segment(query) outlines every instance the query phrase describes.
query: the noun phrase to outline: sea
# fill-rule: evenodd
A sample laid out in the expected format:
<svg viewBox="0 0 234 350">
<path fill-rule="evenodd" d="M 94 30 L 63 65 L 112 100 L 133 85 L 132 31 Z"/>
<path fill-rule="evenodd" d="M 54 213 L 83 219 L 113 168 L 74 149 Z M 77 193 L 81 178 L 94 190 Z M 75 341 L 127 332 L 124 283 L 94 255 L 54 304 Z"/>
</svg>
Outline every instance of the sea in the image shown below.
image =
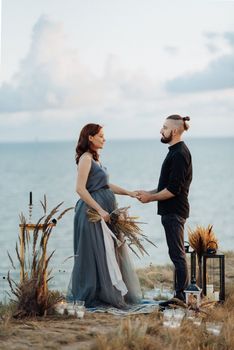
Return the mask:
<svg viewBox="0 0 234 350">
<path fill-rule="evenodd" d="M 63 201 L 60 212 L 69 207 L 74 207 L 79 198 L 75 191 L 76 174 L 75 153 L 76 141 L 62 142 L 4 143 L 0 143 L 0 194 L 0 300 L 6 300 L 9 289 L 7 278 L 8 270 L 13 279 L 19 280 L 19 265 L 16 254 L 15 248 L 19 233 L 19 216 L 22 212 L 29 221 L 29 193 L 31 190 L 33 205 L 32 209 L 31 222 L 35 223 L 43 214 L 41 202 L 46 194 L 47 204 L 47 213 L 57 205 Z M 191 152 L 193 160 L 193 179 L 190 189 L 189 199 L 190 203 L 190 216 L 187 220 L 185 227 L 185 240 L 187 240 L 188 229 L 195 229 L 197 225 L 205 226 L 212 225 L 219 242 L 219 250 L 225 251 L 234 249 L 234 159 L 233 155 L 234 145 L 234 138 L 188 138 L 184 140 Z M 162 163 L 168 151 L 168 145 L 162 144 L 158 138 L 148 140 L 111 140 L 106 142 L 101 154 L 101 163 L 108 168 L 110 182 L 130 190 L 151 190 L 156 188 Z M 117 202 L 119 207 L 130 206 L 129 213 L 133 216 L 138 216 L 140 221 L 145 223 L 141 225 L 142 232 L 155 243 L 156 247 L 147 242 L 142 242 L 148 253 L 140 258 L 131 253 L 134 262 L 136 267 L 143 267 L 153 264 L 170 264 L 164 233 L 157 211 L 157 202 L 143 204 L 130 197 L 117 195 Z M 52 288 L 65 292 L 70 279 L 73 263 L 73 222 L 74 210 L 69 210 L 53 229 L 48 246 L 48 253 L 55 251 L 50 263 L 53 277 L 50 283 Z M 14 261 L 15 269 L 11 265 L 8 252 Z"/>
</svg>

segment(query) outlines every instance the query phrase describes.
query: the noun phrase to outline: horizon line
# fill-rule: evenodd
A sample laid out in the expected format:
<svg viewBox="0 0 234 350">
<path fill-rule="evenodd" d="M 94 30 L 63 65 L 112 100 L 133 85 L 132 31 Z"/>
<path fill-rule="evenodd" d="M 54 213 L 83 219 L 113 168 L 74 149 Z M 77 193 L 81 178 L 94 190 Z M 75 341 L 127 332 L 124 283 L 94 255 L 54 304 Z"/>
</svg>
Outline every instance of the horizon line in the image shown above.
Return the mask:
<svg viewBox="0 0 234 350">
<path fill-rule="evenodd" d="M 31 140 L 0 140 L 0 144 L 22 144 L 43 143 L 58 143 L 65 142 L 63 143 L 77 142 L 77 140 L 75 139 L 33 139 Z M 141 137 L 139 138 L 110 138 L 106 140 L 106 142 L 121 141 L 149 141 L 160 140 L 160 136 L 159 138 L 152 138 L 154 137 L 146 138 Z M 230 135 L 226 136 L 216 135 L 218 136 L 188 136 L 183 139 L 183 140 L 190 139 L 230 139 L 234 138 L 234 135 Z"/>
</svg>

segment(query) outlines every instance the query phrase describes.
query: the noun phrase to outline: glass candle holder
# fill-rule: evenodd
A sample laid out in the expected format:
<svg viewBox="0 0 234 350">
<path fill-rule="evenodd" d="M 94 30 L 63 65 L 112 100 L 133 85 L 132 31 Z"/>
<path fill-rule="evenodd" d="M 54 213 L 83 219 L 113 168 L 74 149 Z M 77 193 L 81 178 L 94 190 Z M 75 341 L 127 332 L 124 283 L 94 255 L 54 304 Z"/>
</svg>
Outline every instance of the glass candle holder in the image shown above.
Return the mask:
<svg viewBox="0 0 234 350">
<path fill-rule="evenodd" d="M 176 311 L 180 311 L 182 310 L 166 309 L 163 313 L 164 318 L 163 319 L 163 323 L 164 327 L 172 328 L 176 328 L 180 327 L 183 316 L 184 318 L 184 313 L 179 313 L 181 312 L 176 313 Z"/>
<path fill-rule="evenodd" d="M 67 306 L 67 311 L 69 316 L 70 315 L 75 316 L 76 315 L 76 311 L 75 307 L 73 303 L 69 303 Z"/>
<path fill-rule="evenodd" d="M 196 317 L 194 317 L 193 322 L 194 325 L 198 327 L 201 325 L 202 320 L 200 318 Z"/>
<path fill-rule="evenodd" d="M 180 309 L 175 309 L 174 312 L 174 319 L 175 319 L 181 322 L 183 319 L 185 315 L 185 314 L 184 310 Z"/>
<path fill-rule="evenodd" d="M 187 309 L 186 313 L 186 317 L 188 320 L 193 321 L 195 317 L 195 311 L 190 309 Z"/>
<path fill-rule="evenodd" d="M 163 312 L 163 316 L 164 320 L 171 320 L 174 314 L 174 310 L 172 309 L 165 309 Z"/>
<path fill-rule="evenodd" d="M 206 330 L 210 333 L 217 336 L 220 334 L 222 327 L 222 323 L 220 322 L 206 322 Z"/>
<path fill-rule="evenodd" d="M 77 318 L 83 319 L 82 318 L 84 317 L 85 311 L 85 301 L 80 300 L 75 300 L 74 305 L 74 306 L 76 313 Z"/>
<path fill-rule="evenodd" d="M 59 302 L 61 303 L 56 304 L 55 308 L 56 312 L 57 312 L 62 315 L 63 315 L 65 310 L 67 306 L 67 303 L 64 301 Z"/>
</svg>

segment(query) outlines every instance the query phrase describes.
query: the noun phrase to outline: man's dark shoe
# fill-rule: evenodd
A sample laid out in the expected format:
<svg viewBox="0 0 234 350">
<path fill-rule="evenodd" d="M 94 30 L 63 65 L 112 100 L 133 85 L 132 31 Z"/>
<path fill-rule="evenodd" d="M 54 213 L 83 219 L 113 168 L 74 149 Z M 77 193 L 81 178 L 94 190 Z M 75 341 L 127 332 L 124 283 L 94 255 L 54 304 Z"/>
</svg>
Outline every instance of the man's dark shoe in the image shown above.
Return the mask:
<svg viewBox="0 0 234 350">
<path fill-rule="evenodd" d="M 185 302 L 185 293 L 183 292 L 176 292 L 176 295 L 175 293 L 174 298 L 180 299 L 181 300 Z"/>
<path fill-rule="evenodd" d="M 174 306 L 172 305 L 184 306 L 185 303 L 183 302 L 185 301 L 178 298 L 173 298 L 166 301 L 162 302 L 159 302 L 159 307 L 164 308 L 172 306 L 170 305 Z"/>
</svg>

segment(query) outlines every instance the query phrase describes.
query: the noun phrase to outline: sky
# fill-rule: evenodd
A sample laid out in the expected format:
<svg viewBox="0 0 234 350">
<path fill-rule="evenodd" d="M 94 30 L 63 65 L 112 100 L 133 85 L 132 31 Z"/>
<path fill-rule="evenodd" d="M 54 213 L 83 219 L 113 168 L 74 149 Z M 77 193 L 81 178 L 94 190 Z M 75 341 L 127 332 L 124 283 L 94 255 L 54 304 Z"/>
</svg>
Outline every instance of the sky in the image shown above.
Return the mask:
<svg viewBox="0 0 234 350">
<path fill-rule="evenodd" d="M 0 118 L 0 142 L 13 141 L 73 140 L 77 138 L 83 125 L 92 122 L 102 124 L 105 128 L 106 138 L 112 139 L 131 138 L 152 138 L 159 137 L 159 132 L 165 118 L 171 114 L 189 115 L 191 120 L 187 137 L 225 137 L 234 136 L 234 1 L 189 0 L 185 1 L 151 0 L 24 0 L 1 0 L 1 23 Z"/>
</svg>

